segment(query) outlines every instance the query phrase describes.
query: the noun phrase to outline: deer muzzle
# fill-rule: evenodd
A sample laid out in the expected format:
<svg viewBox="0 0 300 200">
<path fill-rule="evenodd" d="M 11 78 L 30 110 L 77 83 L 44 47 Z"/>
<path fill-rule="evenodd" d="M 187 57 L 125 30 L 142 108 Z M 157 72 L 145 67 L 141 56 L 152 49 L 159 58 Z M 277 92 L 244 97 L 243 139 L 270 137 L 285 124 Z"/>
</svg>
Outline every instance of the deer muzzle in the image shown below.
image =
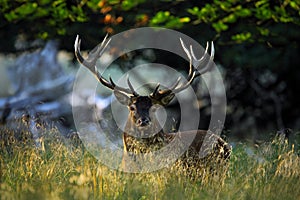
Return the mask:
<svg viewBox="0 0 300 200">
<path fill-rule="evenodd" d="M 149 118 L 147 117 L 141 117 L 136 120 L 136 125 L 139 127 L 145 127 L 151 124 L 149 123 L 151 122 Z"/>
</svg>

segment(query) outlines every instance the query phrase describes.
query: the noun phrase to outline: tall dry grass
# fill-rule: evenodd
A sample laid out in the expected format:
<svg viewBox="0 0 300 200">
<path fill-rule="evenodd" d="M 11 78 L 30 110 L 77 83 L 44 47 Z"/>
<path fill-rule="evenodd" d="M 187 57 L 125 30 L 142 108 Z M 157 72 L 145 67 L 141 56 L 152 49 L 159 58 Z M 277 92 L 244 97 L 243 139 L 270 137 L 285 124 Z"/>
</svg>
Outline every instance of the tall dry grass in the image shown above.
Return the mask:
<svg viewBox="0 0 300 200">
<path fill-rule="evenodd" d="M 229 165 L 223 173 L 217 174 L 210 170 L 203 169 L 200 177 L 192 179 L 190 175 L 197 173 L 193 168 L 187 169 L 176 167 L 161 170 L 153 173 L 137 174 L 129 174 L 112 170 L 101 164 L 75 139 L 74 144 L 70 145 L 60 138 L 57 129 L 45 131 L 41 140 L 42 147 L 38 149 L 34 147 L 34 143 L 28 138 L 29 133 L 24 133 L 25 139 L 15 138 L 13 132 L 1 129 L 0 152 L 0 199 L 296 199 L 300 197 L 300 165 L 299 150 L 295 150 L 295 145 L 288 144 L 286 140 L 276 136 L 271 142 L 263 144 L 255 150 L 253 154 L 246 153 L 248 146 L 244 144 L 238 144 L 233 150 Z M 219 167 L 224 170 L 224 166 Z"/>
</svg>

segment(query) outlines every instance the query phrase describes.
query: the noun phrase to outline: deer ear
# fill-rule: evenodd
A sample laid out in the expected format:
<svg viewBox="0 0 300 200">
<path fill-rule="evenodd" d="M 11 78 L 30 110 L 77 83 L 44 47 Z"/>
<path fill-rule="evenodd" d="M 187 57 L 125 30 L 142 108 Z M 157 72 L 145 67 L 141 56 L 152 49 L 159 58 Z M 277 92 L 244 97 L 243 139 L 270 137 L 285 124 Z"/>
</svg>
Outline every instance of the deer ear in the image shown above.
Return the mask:
<svg viewBox="0 0 300 200">
<path fill-rule="evenodd" d="M 174 98 L 175 94 L 173 93 L 171 93 L 167 95 L 156 96 L 150 95 L 150 97 L 154 103 L 154 104 L 158 104 L 163 106 L 167 106 L 171 101 Z"/>
<path fill-rule="evenodd" d="M 149 97 L 151 98 L 154 103 L 154 104 L 158 104 L 164 106 L 166 106 L 171 102 L 175 95 L 174 93 L 172 93 L 165 95 L 166 94 L 162 95 L 155 95 L 151 94 Z"/>
<path fill-rule="evenodd" d="M 116 90 L 115 89 L 114 94 L 115 96 L 118 101 L 122 104 L 127 106 L 130 105 L 131 101 L 131 100 L 130 96 L 126 95 L 126 94 Z"/>
<path fill-rule="evenodd" d="M 171 102 L 175 95 L 174 93 L 171 93 L 167 95 L 163 97 L 162 97 L 160 101 L 163 106 L 165 106 L 169 104 Z"/>
</svg>

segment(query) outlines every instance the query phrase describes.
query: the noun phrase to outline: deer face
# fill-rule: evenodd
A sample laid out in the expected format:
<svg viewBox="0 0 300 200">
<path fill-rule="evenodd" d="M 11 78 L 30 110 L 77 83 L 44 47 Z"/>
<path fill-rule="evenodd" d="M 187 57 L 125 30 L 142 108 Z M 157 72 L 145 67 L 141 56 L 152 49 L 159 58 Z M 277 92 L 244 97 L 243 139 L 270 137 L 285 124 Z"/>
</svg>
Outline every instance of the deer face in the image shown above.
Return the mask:
<svg viewBox="0 0 300 200">
<path fill-rule="evenodd" d="M 151 125 L 151 121 L 150 111 L 152 116 L 153 109 L 150 108 L 154 107 L 150 98 L 146 96 L 138 96 L 140 97 L 131 98 L 129 104 L 128 103 L 128 108 L 130 112 L 131 119 L 136 126 L 139 127 L 146 127 Z"/>
<path fill-rule="evenodd" d="M 114 93 L 118 101 L 122 104 L 127 106 L 129 111 L 129 117 L 128 121 L 129 121 L 136 127 L 141 130 L 145 130 L 150 128 L 148 127 L 152 127 L 152 122 L 156 123 L 155 120 L 156 120 L 155 113 L 160 106 L 165 106 L 173 99 L 174 95 L 172 94 L 168 95 L 163 98 L 159 99 L 157 99 L 150 95 L 148 96 L 141 96 L 137 95 L 133 96 L 128 96 L 130 95 L 117 91 L 114 92 Z"/>
</svg>

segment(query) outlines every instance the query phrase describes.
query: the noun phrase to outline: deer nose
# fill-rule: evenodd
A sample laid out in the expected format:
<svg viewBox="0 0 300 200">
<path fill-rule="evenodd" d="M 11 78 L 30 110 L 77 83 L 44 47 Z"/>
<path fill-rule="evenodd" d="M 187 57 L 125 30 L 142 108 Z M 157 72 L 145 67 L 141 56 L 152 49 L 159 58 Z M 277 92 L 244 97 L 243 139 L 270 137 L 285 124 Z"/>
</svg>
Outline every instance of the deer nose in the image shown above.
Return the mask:
<svg viewBox="0 0 300 200">
<path fill-rule="evenodd" d="M 149 118 L 145 117 L 140 117 L 137 121 L 137 125 L 143 127 L 143 126 L 147 126 L 148 125 L 150 121 Z"/>
</svg>

